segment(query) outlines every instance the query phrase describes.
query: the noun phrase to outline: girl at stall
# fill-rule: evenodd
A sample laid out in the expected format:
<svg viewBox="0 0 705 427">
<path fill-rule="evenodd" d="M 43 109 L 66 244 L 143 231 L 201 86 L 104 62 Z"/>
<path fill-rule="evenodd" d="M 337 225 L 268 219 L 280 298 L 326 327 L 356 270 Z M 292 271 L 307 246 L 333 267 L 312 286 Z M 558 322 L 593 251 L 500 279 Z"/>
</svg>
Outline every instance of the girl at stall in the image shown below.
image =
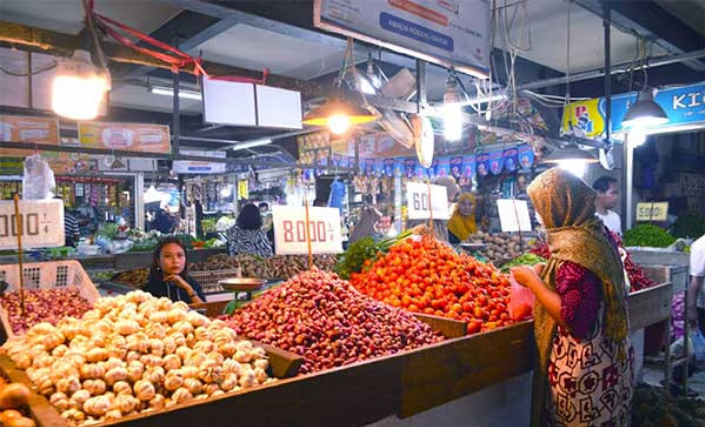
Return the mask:
<svg viewBox="0 0 705 427">
<path fill-rule="evenodd" d="M 157 297 L 166 297 L 173 301 L 183 301 L 189 304 L 205 302 L 206 299 L 200 284 L 188 275 L 187 266 L 186 250 L 184 245 L 178 238 L 171 236 L 161 240 L 154 252 L 147 283 L 143 290 Z"/>
<path fill-rule="evenodd" d="M 461 195 L 452 215 L 448 223 L 448 228 L 449 242 L 452 244 L 458 244 L 467 240 L 469 236 L 475 233 L 477 229 L 475 217 L 475 207 L 476 203 L 475 198 L 471 193 L 466 193 Z"/>
<path fill-rule="evenodd" d="M 624 276 L 616 245 L 601 220 L 595 216 L 595 192 L 576 176 L 560 168 L 553 168 L 537 177 L 528 188 L 528 194 L 536 210 L 537 218 L 544 227 L 550 255 L 547 264 L 533 268 L 524 266 L 511 269 L 512 276 L 520 284 L 530 289 L 536 296 L 534 307 L 534 330 L 538 353 L 538 366 L 535 371 L 532 410 L 532 426 L 629 426 L 633 390 L 633 349 L 630 342 Z"/>
<path fill-rule="evenodd" d="M 250 254 L 262 257 L 269 257 L 273 255 L 273 251 L 266 234 L 262 229 L 262 219 L 260 209 L 253 204 L 248 204 L 243 207 L 238 216 L 236 224 L 227 231 L 228 252 L 231 257 L 240 254 Z"/>
</svg>

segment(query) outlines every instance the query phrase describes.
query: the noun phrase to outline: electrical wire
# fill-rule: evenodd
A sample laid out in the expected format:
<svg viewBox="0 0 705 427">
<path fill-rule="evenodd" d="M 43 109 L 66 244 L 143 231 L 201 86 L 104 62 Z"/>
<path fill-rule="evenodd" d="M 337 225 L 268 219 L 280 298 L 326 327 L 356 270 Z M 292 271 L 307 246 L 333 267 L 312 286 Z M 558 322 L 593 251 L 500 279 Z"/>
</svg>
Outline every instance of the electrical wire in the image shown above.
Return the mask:
<svg viewBox="0 0 705 427">
<path fill-rule="evenodd" d="M 57 67 L 58 65 L 57 61 L 53 61 L 51 65 L 28 72 L 18 72 L 12 71 L 1 66 L 0 67 L 0 72 L 11 76 L 18 77 L 27 77 L 37 75 L 51 70 Z"/>
</svg>

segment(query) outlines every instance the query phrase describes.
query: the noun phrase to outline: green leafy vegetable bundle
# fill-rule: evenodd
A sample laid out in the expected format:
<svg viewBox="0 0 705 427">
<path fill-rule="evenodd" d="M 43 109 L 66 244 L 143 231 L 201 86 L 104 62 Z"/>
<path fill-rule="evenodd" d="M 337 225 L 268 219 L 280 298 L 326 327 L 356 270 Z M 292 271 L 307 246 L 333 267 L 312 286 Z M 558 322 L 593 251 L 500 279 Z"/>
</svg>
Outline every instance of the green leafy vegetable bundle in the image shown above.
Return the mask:
<svg viewBox="0 0 705 427">
<path fill-rule="evenodd" d="M 676 238 L 667 233 L 665 230 L 657 226 L 649 224 L 642 224 L 624 232 L 624 243 L 626 247 L 647 247 L 664 248 L 669 246 L 675 242 Z"/>
<path fill-rule="evenodd" d="M 508 262 L 501 267 L 500 271 L 504 273 L 508 273 L 514 267 L 523 265 L 528 266 L 532 266 L 541 263 L 545 263 L 546 259 L 538 255 L 530 253 L 520 256 Z"/>
</svg>

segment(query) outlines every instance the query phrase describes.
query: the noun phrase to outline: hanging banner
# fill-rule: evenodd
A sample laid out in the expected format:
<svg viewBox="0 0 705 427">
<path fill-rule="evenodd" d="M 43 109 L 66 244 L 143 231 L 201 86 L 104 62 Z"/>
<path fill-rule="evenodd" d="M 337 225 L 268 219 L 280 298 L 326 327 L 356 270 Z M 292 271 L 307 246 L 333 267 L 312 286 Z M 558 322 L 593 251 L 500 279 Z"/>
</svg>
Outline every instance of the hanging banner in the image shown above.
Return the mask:
<svg viewBox="0 0 705 427">
<path fill-rule="evenodd" d="M 647 128 L 650 133 L 660 133 L 676 131 L 686 128 L 698 128 L 705 127 L 705 82 L 694 85 L 674 88 L 661 89 L 655 96 L 654 100 L 664 111 L 668 117 L 668 123 Z M 594 139 L 604 137 L 605 131 L 605 97 L 571 103 L 564 108 L 562 130 L 566 133 L 573 131 L 576 135 Z M 612 132 L 617 133 L 624 131 L 622 122 L 628 110 L 637 101 L 637 92 L 612 96 Z"/>
<path fill-rule="evenodd" d="M 65 245 L 64 224 L 64 215 L 63 202 L 59 200 L 19 200 L 19 209 L 22 225 L 22 240 L 23 248 L 61 247 Z M 15 213 L 14 201 L 2 201 L 0 205 L 0 250 L 6 250 L 17 249 L 18 226 Z"/>
<path fill-rule="evenodd" d="M 299 255 L 308 253 L 306 225 L 306 211 L 304 207 L 282 206 L 276 205 L 272 207 L 274 234 L 276 251 L 277 255 Z M 342 252 L 342 239 L 340 223 L 340 212 L 338 208 L 316 207 L 309 207 L 309 213 L 308 222 L 312 253 L 317 254 L 334 254 Z"/>
<path fill-rule="evenodd" d="M 438 167 L 436 171 L 436 176 L 439 177 L 446 177 L 450 176 L 450 160 L 452 159 L 445 157 L 439 159 Z"/>
<path fill-rule="evenodd" d="M 533 166 L 534 162 L 534 155 L 533 148 L 527 145 L 523 145 L 518 147 L 519 163 L 523 169 L 529 169 Z"/>
<path fill-rule="evenodd" d="M 518 151 L 516 147 L 504 150 L 502 156 L 505 170 L 510 173 L 515 171 L 518 166 Z"/>
<path fill-rule="evenodd" d="M 477 164 L 476 169 L 478 175 L 483 177 L 488 175 L 489 171 L 489 154 L 483 153 L 476 156 L 476 162 Z"/>
<path fill-rule="evenodd" d="M 416 57 L 483 78 L 489 74 L 490 37 L 491 33 L 490 18 L 490 2 L 485 0 L 389 0 L 385 1 L 355 0 L 314 0 L 314 26 L 361 40 L 405 54 Z"/>
<path fill-rule="evenodd" d="M 212 174 L 225 173 L 226 167 L 226 163 L 222 162 L 192 161 L 180 161 L 182 160 L 173 162 L 172 170 L 176 173 L 183 174 Z M 222 158 L 221 159 L 226 158 L 226 153 L 223 151 L 209 151 L 187 150 L 182 150 L 180 154 L 204 157 Z"/>
<path fill-rule="evenodd" d="M 463 157 L 459 156 L 458 157 L 454 157 L 450 159 L 451 176 L 457 180 L 461 178 L 463 171 Z"/>
<path fill-rule="evenodd" d="M 165 125 L 145 124 L 86 122 L 88 123 L 78 122 L 78 129 L 79 141 L 82 147 L 155 153 L 171 153 L 171 146 L 169 126 Z"/>
<path fill-rule="evenodd" d="M 499 151 L 489 153 L 489 158 L 490 170 L 493 175 L 499 175 L 503 168 L 503 152 Z"/>
<path fill-rule="evenodd" d="M 32 144 L 46 144 L 59 145 L 59 120 L 55 118 L 39 117 L 4 115 L 0 114 L 0 141 L 7 142 L 24 142 L 28 144 L 28 149 L 16 149 L 0 148 L 0 155 L 7 156 L 27 155 L 29 150 L 34 150 Z"/>
</svg>

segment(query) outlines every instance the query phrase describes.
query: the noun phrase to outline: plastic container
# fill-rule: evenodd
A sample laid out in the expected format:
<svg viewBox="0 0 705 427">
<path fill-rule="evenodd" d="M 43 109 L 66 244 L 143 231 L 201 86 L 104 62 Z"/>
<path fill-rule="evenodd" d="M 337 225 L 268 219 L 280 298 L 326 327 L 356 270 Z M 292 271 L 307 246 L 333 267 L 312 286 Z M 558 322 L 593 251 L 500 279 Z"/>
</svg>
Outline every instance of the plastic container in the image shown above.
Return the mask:
<svg viewBox="0 0 705 427">
<path fill-rule="evenodd" d="M 510 300 L 508 307 L 510 316 L 513 320 L 520 320 L 532 318 L 534 299 L 535 301 L 535 296 L 531 290 L 518 284 L 512 276 L 510 276 L 511 289 Z"/>
</svg>

